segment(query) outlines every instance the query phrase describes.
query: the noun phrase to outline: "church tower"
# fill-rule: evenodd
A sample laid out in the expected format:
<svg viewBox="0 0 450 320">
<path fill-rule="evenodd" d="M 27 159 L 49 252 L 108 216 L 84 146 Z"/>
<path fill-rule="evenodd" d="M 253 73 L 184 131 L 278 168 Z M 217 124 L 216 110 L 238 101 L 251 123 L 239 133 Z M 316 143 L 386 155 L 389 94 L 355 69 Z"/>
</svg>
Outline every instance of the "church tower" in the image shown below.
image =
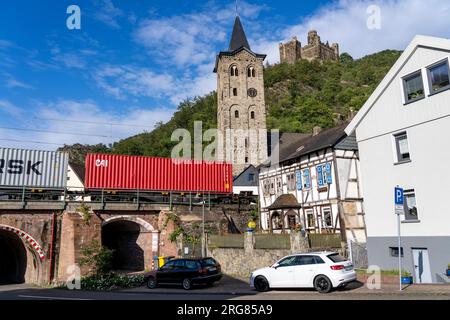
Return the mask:
<svg viewBox="0 0 450 320">
<path fill-rule="evenodd" d="M 219 160 L 224 160 L 233 164 L 233 176 L 237 175 L 250 165 L 256 166 L 267 159 L 267 140 L 266 113 L 264 91 L 263 65 L 266 55 L 254 53 L 251 49 L 238 15 L 235 21 L 228 51 L 223 51 L 218 54 L 214 71 L 217 75 L 217 85 L 218 107 L 217 112 L 218 128 L 224 138 L 224 143 L 218 146 L 217 153 Z"/>
</svg>

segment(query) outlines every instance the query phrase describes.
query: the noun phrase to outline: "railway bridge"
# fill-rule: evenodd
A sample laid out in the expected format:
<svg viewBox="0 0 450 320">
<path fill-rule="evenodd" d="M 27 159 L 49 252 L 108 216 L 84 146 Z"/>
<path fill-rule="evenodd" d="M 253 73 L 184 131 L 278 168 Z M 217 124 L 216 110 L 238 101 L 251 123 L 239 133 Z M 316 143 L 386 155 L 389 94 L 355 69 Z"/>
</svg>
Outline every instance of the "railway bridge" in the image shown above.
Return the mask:
<svg viewBox="0 0 450 320">
<path fill-rule="evenodd" d="M 85 274 L 87 270 L 79 265 L 83 249 L 95 241 L 114 250 L 113 268 L 117 270 L 138 271 L 153 269 L 153 255 L 174 256 L 180 255 L 177 245 L 169 240 L 169 235 L 175 228 L 173 221 L 167 219 L 169 213 L 173 212 L 179 217 L 182 223 L 188 225 L 202 222 L 204 217 L 209 230 L 220 233 L 227 232 L 232 224 L 242 230 L 245 226 L 251 206 L 235 204 L 204 204 L 195 206 L 169 203 L 161 204 L 125 202 L 121 203 L 66 201 L 44 201 L 0 201 L 0 251 L 2 255 L 0 259 L 0 284 L 15 283 L 24 283 L 44 284 L 68 281 L 73 275 L 76 267 L 80 267 L 81 274 Z"/>
</svg>

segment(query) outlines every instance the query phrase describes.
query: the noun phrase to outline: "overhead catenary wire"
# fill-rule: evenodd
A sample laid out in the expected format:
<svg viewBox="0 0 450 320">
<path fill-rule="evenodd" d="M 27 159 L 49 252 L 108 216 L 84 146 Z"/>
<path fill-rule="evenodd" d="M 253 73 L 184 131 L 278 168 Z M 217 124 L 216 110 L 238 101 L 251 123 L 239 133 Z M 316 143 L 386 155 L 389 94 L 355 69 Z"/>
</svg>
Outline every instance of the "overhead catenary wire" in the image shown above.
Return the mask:
<svg viewBox="0 0 450 320">
<path fill-rule="evenodd" d="M 19 131 L 35 132 L 46 133 L 57 134 L 66 135 L 83 136 L 96 137 L 105 138 L 124 139 L 123 137 L 119 137 L 110 135 L 102 135 L 86 133 L 72 132 L 55 131 L 51 130 L 36 129 L 22 128 L 8 127 L 4 127 L 0 126 L 0 129 L 6 130 Z"/>
<path fill-rule="evenodd" d="M 42 141 L 24 140 L 16 139 L 0 138 L 0 142 L 1 141 L 18 142 L 23 143 L 43 144 L 50 145 L 60 146 L 64 146 L 65 145 L 61 143 L 47 142 Z"/>
<path fill-rule="evenodd" d="M 35 120 L 46 121 L 62 122 L 79 123 L 90 124 L 105 125 L 112 126 L 133 127 L 138 127 L 142 128 L 155 129 L 152 127 L 147 125 L 139 124 L 124 123 L 104 122 L 91 121 L 79 120 L 70 120 L 64 119 L 48 118 L 44 118 L 34 117 Z"/>
</svg>

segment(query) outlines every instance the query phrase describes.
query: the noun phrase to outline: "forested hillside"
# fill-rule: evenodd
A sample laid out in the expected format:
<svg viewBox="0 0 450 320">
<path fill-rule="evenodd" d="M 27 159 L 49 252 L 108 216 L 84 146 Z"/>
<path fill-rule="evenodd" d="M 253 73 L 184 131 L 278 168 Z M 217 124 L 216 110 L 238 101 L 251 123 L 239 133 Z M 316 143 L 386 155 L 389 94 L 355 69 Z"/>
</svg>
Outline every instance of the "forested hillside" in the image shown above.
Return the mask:
<svg viewBox="0 0 450 320">
<path fill-rule="evenodd" d="M 278 128 L 282 132 L 310 132 L 315 125 L 324 128 L 333 127 L 338 120 L 348 118 L 352 112 L 358 111 L 400 55 L 399 51 L 386 50 L 354 61 L 351 56 L 345 53 L 341 55 L 340 63 L 330 62 L 323 63 L 315 62 L 301 61 L 293 65 L 281 64 L 265 67 L 265 81 L 267 116 L 268 129 Z M 216 127 L 216 92 L 204 96 L 182 102 L 169 122 L 157 124 L 154 130 L 148 133 L 144 133 L 119 141 L 110 148 L 103 145 L 87 146 L 80 145 L 66 146 L 60 149 L 70 152 L 71 160 L 77 162 L 82 162 L 85 154 L 89 152 L 109 152 L 119 154 L 158 156 L 166 157 L 170 156 L 171 150 L 175 143 L 171 141 L 172 132 L 178 128 L 185 128 L 193 132 L 193 121 L 203 121 L 203 130 Z"/>
</svg>

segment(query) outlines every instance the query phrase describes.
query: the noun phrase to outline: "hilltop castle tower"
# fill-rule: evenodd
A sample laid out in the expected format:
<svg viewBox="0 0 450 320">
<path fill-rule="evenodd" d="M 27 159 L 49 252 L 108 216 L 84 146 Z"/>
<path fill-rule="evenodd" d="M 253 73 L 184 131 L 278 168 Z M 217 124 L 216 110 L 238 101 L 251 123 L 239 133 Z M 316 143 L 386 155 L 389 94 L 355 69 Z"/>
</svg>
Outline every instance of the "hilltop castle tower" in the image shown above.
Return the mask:
<svg viewBox="0 0 450 320">
<path fill-rule="evenodd" d="M 218 128 L 224 137 L 224 143 L 217 148 L 218 159 L 233 163 L 233 176 L 237 175 L 250 165 L 256 166 L 267 159 L 267 145 L 266 114 L 264 90 L 263 65 L 266 55 L 254 53 L 251 49 L 238 15 L 235 21 L 228 51 L 222 51 L 217 56 L 214 72 L 217 73 L 217 87 L 218 105 L 217 112 Z"/>
<path fill-rule="evenodd" d="M 296 61 L 304 59 L 310 61 L 315 60 L 324 61 L 328 60 L 337 61 L 339 60 L 339 45 L 336 43 L 334 43 L 330 46 L 328 42 L 326 43 L 322 43 L 317 31 L 313 30 L 308 33 L 308 44 L 302 47 L 301 43 L 298 41 L 297 37 L 293 37 L 292 40 L 286 43 L 279 43 L 280 59 L 280 63 L 285 63 L 294 64 Z"/>
</svg>

